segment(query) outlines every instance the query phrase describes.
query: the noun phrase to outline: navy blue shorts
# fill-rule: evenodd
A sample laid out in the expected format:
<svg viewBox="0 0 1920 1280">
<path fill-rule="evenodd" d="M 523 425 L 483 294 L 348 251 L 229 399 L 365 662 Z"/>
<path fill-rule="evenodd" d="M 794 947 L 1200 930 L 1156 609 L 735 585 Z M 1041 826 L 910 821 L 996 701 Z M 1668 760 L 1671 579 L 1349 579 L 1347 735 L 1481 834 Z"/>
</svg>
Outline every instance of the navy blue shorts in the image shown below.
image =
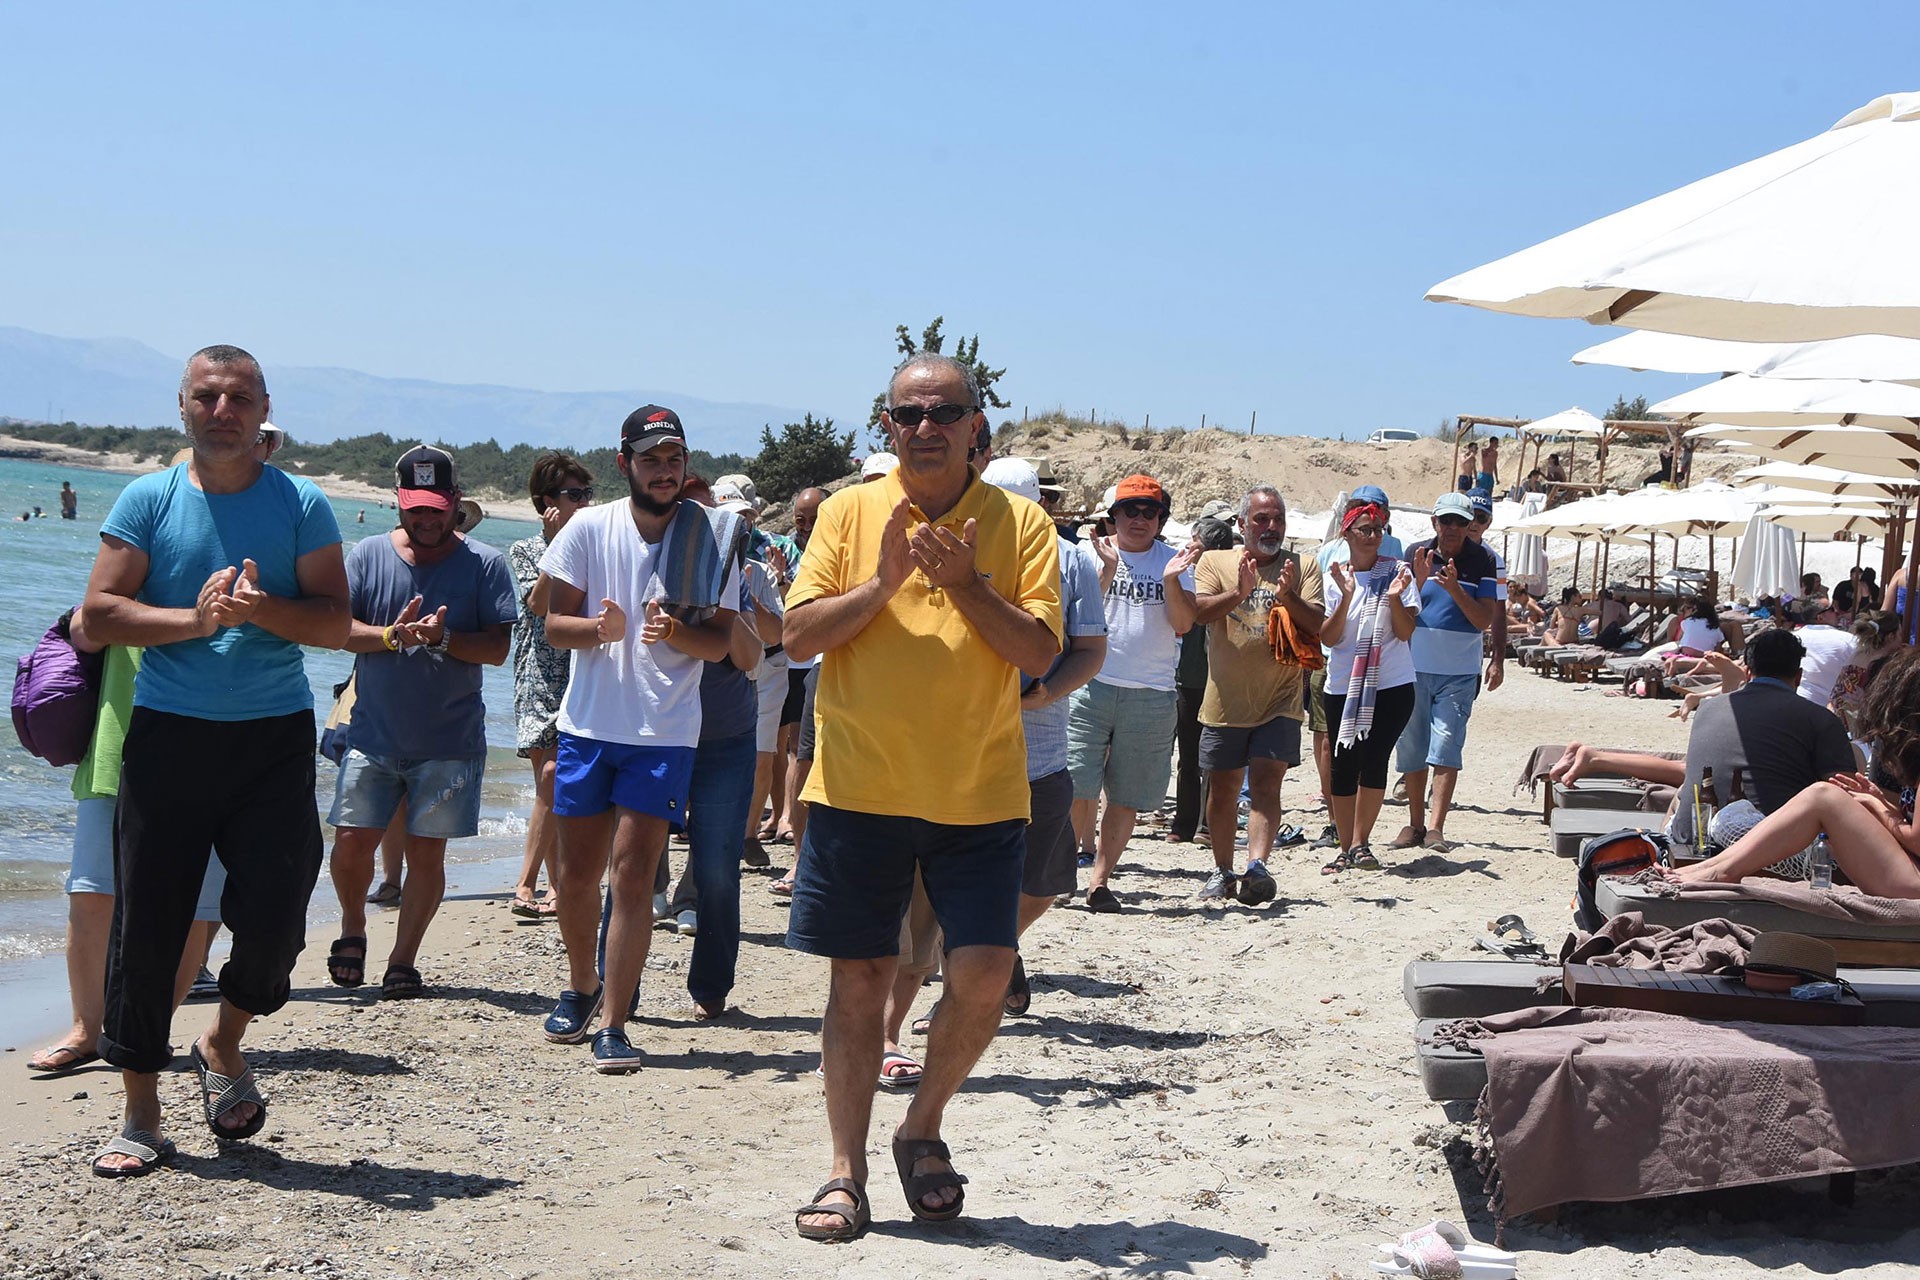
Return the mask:
<svg viewBox="0 0 1920 1280">
<path fill-rule="evenodd" d="M 644 746 L 611 743 L 561 732 L 557 744 L 553 810 L 559 816 L 595 816 L 615 805 L 642 814 L 663 818 L 678 826 L 685 824 L 695 751 L 692 747 Z"/>
<path fill-rule="evenodd" d="M 918 818 L 860 813 L 812 804 L 795 871 L 787 944 L 794 950 L 840 959 L 869 959 L 897 956 L 901 923 L 911 898 L 917 865 L 948 950 L 971 946 L 1015 947 L 1018 938 L 1017 914 L 1028 823 L 1020 818 L 980 825 L 945 825 Z"/>
</svg>

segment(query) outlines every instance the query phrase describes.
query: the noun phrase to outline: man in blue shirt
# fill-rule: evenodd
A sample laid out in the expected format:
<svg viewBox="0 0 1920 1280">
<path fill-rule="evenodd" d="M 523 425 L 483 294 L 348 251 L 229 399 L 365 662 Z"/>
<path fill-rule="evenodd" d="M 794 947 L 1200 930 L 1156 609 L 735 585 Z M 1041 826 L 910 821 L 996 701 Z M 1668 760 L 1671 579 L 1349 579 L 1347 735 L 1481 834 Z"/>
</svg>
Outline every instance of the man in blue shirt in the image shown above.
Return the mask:
<svg viewBox="0 0 1920 1280">
<path fill-rule="evenodd" d="M 212 1024 L 192 1047 L 208 1125 L 221 1141 L 248 1138 L 264 1126 L 267 1107 L 239 1050 L 250 1018 L 275 1013 L 288 1000 L 290 970 L 304 944 L 305 910 L 325 852 L 314 803 L 315 715 L 299 646 L 340 647 L 350 623 L 338 525 L 318 488 L 263 464 L 254 450 L 271 408 L 261 368 L 245 350 L 221 344 L 200 350 L 186 363 L 179 394 L 180 414 L 193 451 L 190 460 L 129 483 L 105 521 L 82 612 L 85 633 L 102 643 L 145 648 L 124 746 L 117 816 L 116 916 L 109 953 L 101 1056 L 122 1069 L 126 1098 L 122 1131 L 94 1161 L 94 1172 L 111 1178 L 144 1174 L 173 1155 L 175 1145 L 162 1135 L 158 1075 L 172 1063 L 173 981 L 210 853 L 217 852 L 228 874 L 221 915 L 234 940 Z"/>
<path fill-rule="evenodd" d="M 1433 506 L 1434 537 L 1409 548 L 1415 576 L 1421 590 L 1421 610 L 1411 642 L 1416 675 L 1416 706 L 1398 744 L 1398 768 L 1405 776 L 1409 822 L 1392 844 L 1396 848 L 1423 847 L 1448 851 L 1443 829 L 1457 782 L 1468 719 L 1480 686 L 1483 636 L 1496 614 L 1497 572 L 1489 554 L 1466 535 L 1474 512 L 1464 493 L 1443 494 Z M 1429 770 L 1433 780 L 1430 810 L 1427 789 Z"/>
<path fill-rule="evenodd" d="M 364 982 L 366 898 L 382 836 L 403 801 L 407 804 L 404 882 L 395 939 L 381 984 L 383 998 L 410 998 L 423 993 L 416 954 L 443 895 L 446 841 L 477 835 L 486 748 L 481 667 L 505 663 L 517 614 L 513 577 L 501 552 L 456 532 L 460 494 L 453 457 L 443 449 L 419 444 L 396 460 L 398 528 L 358 542 L 346 560 L 354 622 L 346 646 L 355 655 L 356 696 L 328 822 L 337 828 L 331 875 L 341 904 L 341 936 L 333 945 L 327 966 L 335 984 L 353 988 Z"/>
</svg>

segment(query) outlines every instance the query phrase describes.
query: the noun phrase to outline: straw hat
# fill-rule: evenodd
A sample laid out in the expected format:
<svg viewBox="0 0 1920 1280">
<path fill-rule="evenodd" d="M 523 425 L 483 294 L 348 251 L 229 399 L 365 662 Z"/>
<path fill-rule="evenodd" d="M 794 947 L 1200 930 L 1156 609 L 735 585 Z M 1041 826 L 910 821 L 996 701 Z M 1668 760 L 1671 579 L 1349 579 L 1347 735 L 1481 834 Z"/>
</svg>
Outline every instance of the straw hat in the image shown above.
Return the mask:
<svg viewBox="0 0 1920 1280">
<path fill-rule="evenodd" d="M 1750 949 L 1745 966 L 1747 985 L 1762 989 L 1783 990 L 1802 982 L 1835 980 L 1837 976 L 1837 956 L 1833 947 L 1825 941 L 1789 932 L 1769 932 L 1758 935 Z"/>
<path fill-rule="evenodd" d="M 457 532 L 464 534 L 469 533 L 485 518 L 485 513 L 481 505 L 472 499 L 462 498 L 458 501 L 455 527 Z"/>
</svg>

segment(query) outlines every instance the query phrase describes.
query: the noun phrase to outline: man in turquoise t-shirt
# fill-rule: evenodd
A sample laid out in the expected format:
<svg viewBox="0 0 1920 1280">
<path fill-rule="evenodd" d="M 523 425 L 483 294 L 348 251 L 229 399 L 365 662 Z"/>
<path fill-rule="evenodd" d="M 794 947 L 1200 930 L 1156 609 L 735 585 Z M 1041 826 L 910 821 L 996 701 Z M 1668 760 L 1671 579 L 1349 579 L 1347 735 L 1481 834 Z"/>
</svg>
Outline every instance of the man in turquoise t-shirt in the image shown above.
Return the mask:
<svg viewBox="0 0 1920 1280">
<path fill-rule="evenodd" d="M 330 508 L 315 486 L 267 466 L 254 453 L 270 408 L 262 371 L 253 356 L 234 346 L 212 346 L 189 359 L 178 395 L 182 421 L 193 447 L 190 460 L 129 483 L 106 518 L 82 613 L 87 634 L 102 644 L 145 647 L 124 745 L 117 825 L 117 910 L 109 956 L 101 1056 L 122 1069 L 127 1097 L 123 1130 L 94 1161 L 94 1172 L 110 1178 L 144 1173 L 173 1154 L 162 1132 L 157 1074 L 171 1064 L 172 981 L 210 852 L 229 872 L 221 910 L 234 944 L 220 976 L 221 999 L 213 1023 L 192 1048 L 211 1129 L 222 1141 L 247 1138 L 263 1127 L 266 1106 L 239 1051 L 250 1018 L 275 1012 L 288 1000 L 290 970 L 304 943 L 305 911 L 324 853 L 314 800 L 314 713 L 299 646 L 338 648 L 346 642 L 350 616 L 340 537 Z"/>
</svg>

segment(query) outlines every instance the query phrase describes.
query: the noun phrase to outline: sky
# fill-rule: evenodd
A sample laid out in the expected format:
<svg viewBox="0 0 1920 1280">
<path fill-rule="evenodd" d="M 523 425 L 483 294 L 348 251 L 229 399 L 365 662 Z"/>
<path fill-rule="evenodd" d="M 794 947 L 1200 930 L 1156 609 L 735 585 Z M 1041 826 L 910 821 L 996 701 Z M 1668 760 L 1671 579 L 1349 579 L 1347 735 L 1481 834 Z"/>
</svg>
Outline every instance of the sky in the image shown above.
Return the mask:
<svg viewBox="0 0 1920 1280">
<path fill-rule="evenodd" d="M 6 5 L 0 11 L 7 122 L 0 129 L 0 322 L 69 337 L 132 337 L 174 355 L 226 340 L 275 363 L 551 390 L 673 388 L 704 399 L 790 404 L 858 426 L 893 361 L 893 328 L 944 316 L 949 335 L 977 335 L 1015 417 L 1053 407 L 1162 426 L 1208 423 L 1351 438 L 1385 425 L 1424 429 L 1455 413 L 1529 417 L 1683 390 L 1686 379 L 1568 365 L 1571 353 L 1616 331 L 1424 303 L 1422 293 L 1445 277 L 1815 133 L 1879 94 L 1919 88 L 1920 5 L 1883 3 L 1367 4 L 837 4 Z"/>
</svg>

